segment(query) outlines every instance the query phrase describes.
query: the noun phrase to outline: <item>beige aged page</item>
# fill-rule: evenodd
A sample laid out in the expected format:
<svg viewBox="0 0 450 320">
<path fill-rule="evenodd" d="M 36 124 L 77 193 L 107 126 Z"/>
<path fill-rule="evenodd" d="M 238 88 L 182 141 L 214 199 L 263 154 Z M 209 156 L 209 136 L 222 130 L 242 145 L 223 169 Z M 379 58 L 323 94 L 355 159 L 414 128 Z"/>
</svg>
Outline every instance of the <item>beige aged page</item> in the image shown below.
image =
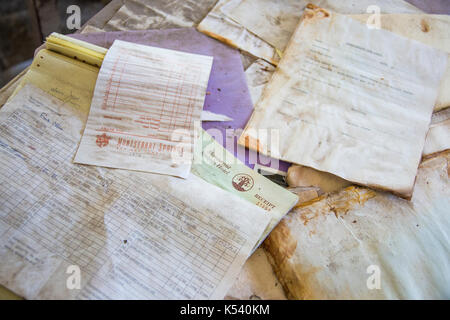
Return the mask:
<svg viewBox="0 0 450 320">
<path fill-rule="evenodd" d="M 411 39 L 416 40 L 440 50 L 450 53 L 450 34 L 448 31 L 450 28 L 450 16 L 446 15 L 418 14 L 382 14 L 380 17 L 380 26 L 381 28 Z M 256 103 L 273 71 L 273 66 L 262 59 L 258 59 L 246 69 L 247 81 L 253 102 Z M 447 61 L 447 68 L 442 79 L 437 99 L 435 103 L 434 111 L 438 111 L 450 106 L 450 63 Z M 365 14 L 360 15 L 350 15 L 350 17 L 364 23 L 370 20 L 371 15 Z"/>
<path fill-rule="evenodd" d="M 251 255 L 244 265 L 239 275 L 231 288 L 225 297 L 225 299 L 238 300 L 286 300 L 286 297 L 282 287 L 275 275 L 264 248 L 260 247 Z"/>
<path fill-rule="evenodd" d="M 103 26 L 104 31 L 118 31 L 158 29 L 181 28 L 192 27 L 199 23 L 202 18 L 211 10 L 217 0 L 187 1 L 169 1 L 159 0 L 155 1 L 143 0 L 122 0 L 123 4 L 113 15 L 109 21 Z"/>
<path fill-rule="evenodd" d="M 448 153 L 422 162 L 419 168 L 413 196 L 410 202 L 386 193 L 358 187 L 350 187 L 337 193 L 326 195 L 319 199 L 294 210 L 283 219 L 265 242 L 265 247 L 270 255 L 274 269 L 289 298 L 294 299 L 450 299 L 450 214 L 450 154 Z"/>
<path fill-rule="evenodd" d="M 269 81 L 276 67 L 262 59 L 259 59 L 254 62 L 245 70 L 245 74 L 247 82 L 248 89 L 252 99 L 254 106 L 258 101 L 265 87 Z"/>
<path fill-rule="evenodd" d="M 380 16 L 380 27 L 387 30 L 408 38 L 419 41 L 430 46 L 441 50 L 450 53 L 450 15 L 416 14 L 385 14 Z M 435 111 L 441 110 L 450 106 L 450 56 L 449 56 L 446 70 L 442 79 L 439 91 L 438 97 L 435 103 Z M 368 20 L 369 15 L 351 15 L 352 18 L 364 23 Z"/>
<path fill-rule="evenodd" d="M 373 6 L 377 6 L 381 13 L 387 12 L 408 13 L 417 13 L 421 11 L 404 1 L 394 0 L 359 0 L 355 1 L 329 0 L 280 0 L 276 1 L 266 0 L 234 0 L 239 3 L 225 5 L 222 11 L 229 17 L 274 47 L 284 52 L 284 50 L 299 21 L 304 9 L 309 3 L 326 9 L 332 11 L 345 14 L 358 13 L 364 13 L 368 10 L 373 10 Z"/>
<path fill-rule="evenodd" d="M 197 27 L 198 30 L 203 33 L 227 44 L 233 47 L 238 48 L 243 51 L 250 54 L 255 57 L 262 58 L 272 63 L 276 64 L 279 58 L 276 54 L 275 49 L 269 44 L 246 29 L 241 25 L 225 15 L 222 10 L 223 7 L 229 3 L 237 1 L 235 0 L 219 0 L 212 10 L 210 11 Z"/>
<path fill-rule="evenodd" d="M 186 180 L 172 177 L 131 171 L 73 164 L 72 160 L 80 138 L 86 115 L 75 113 L 74 109 L 34 87 L 28 85 L 0 110 L 0 178 L 2 187 L 0 197 L 0 283 L 21 296 L 30 299 L 220 299 L 224 297 L 271 218 L 264 210 L 192 175 Z"/>
<path fill-rule="evenodd" d="M 88 119 L 81 142 L 74 161 L 78 163 L 164 174 L 186 178 L 190 172 L 194 134 L 194 122 L 200 119 L 213 58 L 212 57 L 147 46 L 116 40 L 106 55 L 97 79 Z"/>
<path fill-rule="evenodd" d="M 407 39 L 387 31 L 372 29 L 348 17 L 317 8 L 305 11 L 305 16 L 294 34 L 282 60 L 266 88 L 243 134 L 238 143 L 259 150 L 266 155 L 334 174 L 346 180 L 361 184 L 392 191 L 404 197 L 410 197 L 441 78 L 446 68 L 447 54 L 418 42 Z M 275 133 L 278 140 L 268 136 L 267 132 Z"/>
<path fill-rule="evenodd" d="M 305 7 L 309 3 L 336 12 L 347 14 L 360 14 L 368 12 L 374 12 L 374 5 L 382 13 L 421 13 L 421 10 L 402 0 L 282 0 L 278 1 L 262 0 L 219 0 L 216 5 L 198 25 L 198 30 L 245 52 L 255 57 L 264 59 L 270 63 L 277 64 L 287 43 L 296 27 Z"/>
<path fill-rule="evenodd" d="M 230 4 L 225 5 L 222 11 L 229 17 L 265 41 L 272 46 L 280 50 L 284 51 L 285 47 L 297 25 L 304 8 L 308 1 L 290 0 L 280 0 L 276 1 L 266 0 L 243 0 L 239 1 L 235 1 Z"/>
<path fill-rule="evenodd" d="M 431 155 L 450 149 L 450 107 L 433 114 L 429 130 L 427 134 L 426 140 L 423 152 L 423 156 L 428 157 Z"/>
</svg>

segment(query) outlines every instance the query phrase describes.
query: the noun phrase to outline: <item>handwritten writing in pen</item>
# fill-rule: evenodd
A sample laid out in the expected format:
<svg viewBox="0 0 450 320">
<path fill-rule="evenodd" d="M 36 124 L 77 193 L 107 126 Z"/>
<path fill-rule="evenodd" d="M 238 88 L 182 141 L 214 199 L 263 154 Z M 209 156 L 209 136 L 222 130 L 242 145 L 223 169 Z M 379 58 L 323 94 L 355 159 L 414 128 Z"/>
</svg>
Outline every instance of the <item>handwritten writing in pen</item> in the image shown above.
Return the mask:
<svg viewBox="0 0 450 320">
<path fill-rule="evenodd" d="M 63 131 L 65 130 L 62 128 L 61 124 L 55 121 L 52 122 L 49 118 L 48 114 L 44 112 L 42 112 L 40 116 L 40 118 L 51 124 L 58 129 L 59 129 Z"/>
</svg>

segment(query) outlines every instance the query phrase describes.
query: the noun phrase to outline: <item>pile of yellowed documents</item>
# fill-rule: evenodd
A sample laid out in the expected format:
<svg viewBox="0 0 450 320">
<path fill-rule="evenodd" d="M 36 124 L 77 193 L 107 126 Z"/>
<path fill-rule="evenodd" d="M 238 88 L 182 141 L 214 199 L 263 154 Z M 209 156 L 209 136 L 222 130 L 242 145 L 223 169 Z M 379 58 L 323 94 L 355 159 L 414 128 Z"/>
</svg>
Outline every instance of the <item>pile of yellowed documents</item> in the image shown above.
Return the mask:
<svg viewBox="0 0 450 320">
<path fill-rule="evenodd" d="M 216 136 L 217 130 L 206 130 L 201 121 L 234 121 L 229 116 L 203 110 L 210 88 L 221 91 L 213 72 L 226 73 L 214 56 L 132 42 L 139 34 L 115 36 L 109 49 L 72 37 L 53 33 L 36 54 L 32 65 L 0 111 L 0 202 L 0 284 L 26 299 L 197 299 L 248 298 L 337 299 L 450 298 L 450 199 L 449 176 L 450 99 L 449 16 L 423 15 L 401 1 L 379 1 L 372 14 L 360 15 L 372 0 L 346 7 L 331 1 L 220 0 L 196 27 L 201 32 L 238 49 L 253 61 L 246 71 L 248 89 L 239 87 L 255 102 L 254 109 L 244 128 L 235 128 L 231 148 Z M 274 160 L 269 166 L 262 165 L 259 157 Z M 281 185 L 273 182 L 281 176 Z M 255 154 L 257 162 L 248 161 Z"/>
</svg>

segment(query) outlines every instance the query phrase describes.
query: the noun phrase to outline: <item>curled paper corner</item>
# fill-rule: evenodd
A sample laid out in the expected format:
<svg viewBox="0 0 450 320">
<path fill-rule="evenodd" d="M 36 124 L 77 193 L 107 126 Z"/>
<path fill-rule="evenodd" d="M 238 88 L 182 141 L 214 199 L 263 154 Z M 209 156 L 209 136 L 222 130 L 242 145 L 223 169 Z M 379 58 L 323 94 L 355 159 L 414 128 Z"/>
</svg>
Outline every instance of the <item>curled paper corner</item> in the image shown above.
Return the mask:
<svg viewBox="0 0 450 320">
<path fill-rule="evenodd" d="M 279 49 L 275 47 L 275 50 L 280 59 L 283 57 L 283 52 Z"/>
</svg>

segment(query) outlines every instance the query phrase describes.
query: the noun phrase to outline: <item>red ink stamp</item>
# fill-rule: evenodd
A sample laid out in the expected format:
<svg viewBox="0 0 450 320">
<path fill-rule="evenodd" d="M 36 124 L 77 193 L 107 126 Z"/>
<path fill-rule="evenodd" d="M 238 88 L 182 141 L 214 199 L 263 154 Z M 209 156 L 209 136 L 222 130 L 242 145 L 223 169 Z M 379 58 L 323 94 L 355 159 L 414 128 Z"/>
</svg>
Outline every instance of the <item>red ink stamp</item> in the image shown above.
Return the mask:
<svg viewBox="0 0 450 320">
<path fill-rule="evenodd" d="M 111 138 L 104 133 L 101 135 L 97 135 L 96 138 L 97 136 L 96 142 L 97 146 L 102 147 L 106 147 L 109 143 L 109 139 Z"/>
</svg>

